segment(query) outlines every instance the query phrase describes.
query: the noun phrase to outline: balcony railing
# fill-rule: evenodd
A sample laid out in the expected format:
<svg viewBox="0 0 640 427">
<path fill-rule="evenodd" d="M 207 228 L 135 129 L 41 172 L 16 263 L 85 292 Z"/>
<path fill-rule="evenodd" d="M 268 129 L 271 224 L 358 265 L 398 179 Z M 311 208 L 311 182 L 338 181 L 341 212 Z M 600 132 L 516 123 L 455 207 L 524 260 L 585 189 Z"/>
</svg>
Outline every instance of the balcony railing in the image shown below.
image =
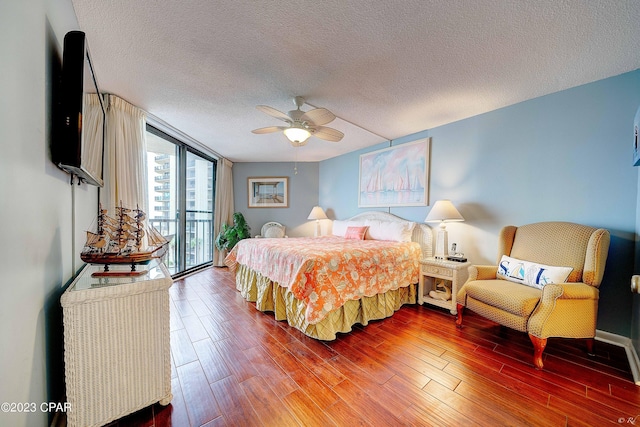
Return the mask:
<svg viewBox="0 0 640 427">
<path fill-rule="evenodd" d="M 213 246 L 214 242 L 213 231 L 213 212 L 209 211 L 187 210 L 185 242 L 186 249 L 185 270 L 212 261 L 213 257 Z M 164 236 L 177 235 L 177 219 L 153 218 L 147 221 Z M 171 242 L 164 261 L 172 275 L 178 271 L 177 254 L 175 237 Z"/>
<path fill-rule="evenodd" d="M 171 173 L 169 172 L 165 172 L 165 173 L 158 175 L 155 176 L 154 179 L 157 182 L 161 182 L 169 180 L 171 176 Z"/>
</svg>

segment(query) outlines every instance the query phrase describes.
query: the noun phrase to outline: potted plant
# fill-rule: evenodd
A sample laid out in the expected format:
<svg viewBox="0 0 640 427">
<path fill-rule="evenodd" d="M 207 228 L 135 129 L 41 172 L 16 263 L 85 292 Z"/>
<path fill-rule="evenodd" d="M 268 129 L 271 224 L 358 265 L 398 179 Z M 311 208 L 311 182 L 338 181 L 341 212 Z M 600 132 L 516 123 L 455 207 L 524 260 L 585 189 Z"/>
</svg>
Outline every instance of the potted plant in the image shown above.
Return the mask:
<svg viewBox="0 0 640 427">
<path fill-rule="evenodd" d="M 250 237 L 250 228 L 241 212 L 235 212 L 233 215 L 233 226 L 229 226 L 228 224 L 222 224 L 222 228 L 215 241 L 216 247 L 220 250 L 230 251 L 235 245 L 239 241 Z"/>
</svg>

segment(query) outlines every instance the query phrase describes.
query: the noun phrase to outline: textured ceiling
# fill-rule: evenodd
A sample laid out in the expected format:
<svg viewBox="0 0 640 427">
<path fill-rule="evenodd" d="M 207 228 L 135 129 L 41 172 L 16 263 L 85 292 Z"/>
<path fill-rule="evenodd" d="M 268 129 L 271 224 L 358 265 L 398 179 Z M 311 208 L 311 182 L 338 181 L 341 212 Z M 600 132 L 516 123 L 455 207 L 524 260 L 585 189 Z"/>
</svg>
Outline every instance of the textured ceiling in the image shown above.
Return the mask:
<svg viewBox="0 0 640 427">
<path fill-rule="evenodd" d="M 101 91 L 118 95 L 233 161 L 294 161 L 318 161 L 536 97 L 640 68 L 640 0 L 382 0 L 184 1 L 72 0 L 81 30 L 86 32 Z M 346 133 L 338 144 L 312 138 L 306 146 L 295 150 L 281 134 L 253 135 L 251 129 L 283 124 L 254 108 L 263 103 L 285 112 L 294 108 L 292 100 L 295 95 L 305 96 L 309 104 L 330 109 L 340 118 L 328 125 Z"/>
</svg>

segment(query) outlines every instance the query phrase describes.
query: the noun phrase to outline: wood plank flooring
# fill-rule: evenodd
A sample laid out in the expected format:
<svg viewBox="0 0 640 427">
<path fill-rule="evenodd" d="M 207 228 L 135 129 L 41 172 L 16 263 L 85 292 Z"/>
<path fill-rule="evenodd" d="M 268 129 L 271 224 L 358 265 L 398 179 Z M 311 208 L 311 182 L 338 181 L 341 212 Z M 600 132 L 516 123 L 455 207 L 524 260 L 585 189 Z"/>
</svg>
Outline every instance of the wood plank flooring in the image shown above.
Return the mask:
<svg viewBox="0 0 640 427">
<path fill-rule="evenodd" d="M 374 322 L 330 342 L 314 341 L 282 322 L 275 321 L 272 314 L 259 312 L 236 291 L 232 274 L 226 268 L 210 268 L 175 282 L 171 289 L 172 404 L 164 407 L 157 404 L 115 422 L 110 426 L 401 426 L 573 426 L 640 425 L 640 388 L 633 383 L 623 348 L 600 342 L 595 344 L 596 357 L 588 358 L 583 341 L 550 339 L 545 354 L 545 371 L 535 371 L 531 362 L 532 347 L 526 335 L 501 327 L 470 312 L 465 313 L 465 327 L 459 331 L 448 311 L 426 306 L 404 306 L 391 318 Z"/>
</svg>

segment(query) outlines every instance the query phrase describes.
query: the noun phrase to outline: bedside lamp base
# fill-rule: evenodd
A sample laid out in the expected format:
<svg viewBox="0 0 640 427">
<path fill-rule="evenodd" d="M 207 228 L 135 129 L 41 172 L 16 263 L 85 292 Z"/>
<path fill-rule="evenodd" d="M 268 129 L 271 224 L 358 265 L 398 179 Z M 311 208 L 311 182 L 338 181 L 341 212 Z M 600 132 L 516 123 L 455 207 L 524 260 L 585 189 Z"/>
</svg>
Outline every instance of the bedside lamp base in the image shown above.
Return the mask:
<svg viewBox="0 0 640 427">
<path fill-rule="evenodd" d="M 448 233 L 444 224 L 444 222 L 442 222 L 438 231 L 436 238 L 436 245 L 434 253 L 434 257 L 438 259 L 446 259 L 448 255 Z"/>
</svg>

